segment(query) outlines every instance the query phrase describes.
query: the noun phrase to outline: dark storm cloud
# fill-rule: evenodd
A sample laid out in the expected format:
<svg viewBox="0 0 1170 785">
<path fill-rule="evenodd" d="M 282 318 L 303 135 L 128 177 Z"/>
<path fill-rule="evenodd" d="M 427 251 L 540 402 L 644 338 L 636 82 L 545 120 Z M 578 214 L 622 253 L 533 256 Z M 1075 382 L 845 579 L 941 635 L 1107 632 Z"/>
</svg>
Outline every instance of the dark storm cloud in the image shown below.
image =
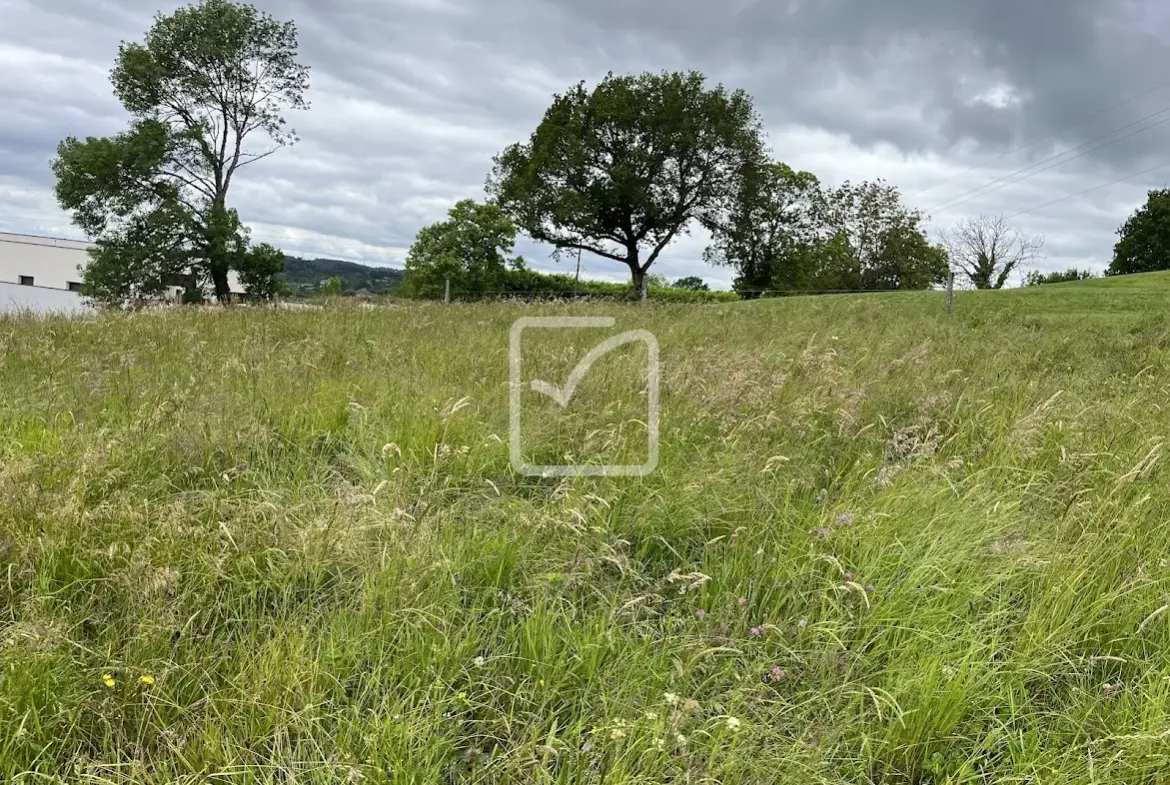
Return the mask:
<svg viewBox="0 0 1170 785">
<path fill-rule="evenodd" d="M 311 111 L 291 117 L 304 142 L 243 172 L 232 198 L 260 238 L 278 241 L 291 252 L 399 262 L 420 226 L 442 217 L 456 199 L 479 196 L 494 153 L 531 133 L 552 95 L 579 80 L 595 81 L 608 72 L 695 68 L 754 95 L 778 157 L 831 183 L 885 176 L 921 208 L 934 208 L 996 178 L 1170 106 L 1170 85 L 1087 121 L 1090 114 L 1170 80 L 1165 35 L 1170 14 L 1157 0 L 884 0 L 791 0 L 785 1 L 625 0 L 260 0 L 261 7 L 298 23 L 303 60 L 312 66 Z M 115 133 L 126 122 L 106 78 L 120 40 L 139 40 L 159 7 L 159 0 L 0 0 L 0 71 L 21 76 L 0 81 L 0 226 L 19 231 L 66 230 L 68 219 L 53 207 L 48 161 L 61 137 Z M 932 216 L 935 228 L 978 211 L 1016 213 L 1154 165 L 1170 144 L 1169 122 L 1079 159 Z M 1117 224 L 1162 172 L 1020 217 L 1026 228 L 1049 235 L 1049 267 L 1106 262 Z M 704 239 L 699 233 L 676 242 L 658 266 L 671 277 L 695 274 L 726 283 L 731 276 L 701 264 Z M 545 260 L 547 250 L 523 242 L 518 249 L 537 267 L 571 269 Z M 585 256 L 584 272 L 620 278 L 623 268 Z M 1028 142 L 1039 142 L 970 173 L 963 170 Z"/>
<path fill-rule="evenodd" d="M 1158 3 L 1123 0 L 887 0 L 805 0 L 793 2 L 679 0 L 666 14 L 658 0 L 544 0 L 577 17 L 593 35 L 603 36 L 615 29 L 673 44 L 694 64 L 718 73 L 729 62 L 771 121 L 801 121 L 811 109 L 823 122 L 827 103 L 833 114 L 825 126 L 847 133 L 864 145 L 886 140 L 908 150 L 943 149 L 967 139 L 995 148 L 1012 141 L 1033 141 L 1064 130 L 1098 110 L 1161 83 L 1170 83 L 1170 50 L 1165 39 L 1167 16 Z M 1101 154 L 1123 162 L 1164 147 L 1170 134 L 1163 128 Z M 918 107 L 928 123 L 872 124 L 865 110 L 899 105 Z M 1127 114 L 1132 119 L 1170 106 L 1170 89 L 1134 103 Z M 1116 115 L 1061 134 L 1062 140 L 1084 141 L 1110 129 Z M 981 91 L 1009 86 L 1024 105 L 1000 107 L 979 99 Z M 834 81 L 843 76 L 859 79 L 866 90 L 855 93 L 852 106 L 835 99 Z"/>
</svg>

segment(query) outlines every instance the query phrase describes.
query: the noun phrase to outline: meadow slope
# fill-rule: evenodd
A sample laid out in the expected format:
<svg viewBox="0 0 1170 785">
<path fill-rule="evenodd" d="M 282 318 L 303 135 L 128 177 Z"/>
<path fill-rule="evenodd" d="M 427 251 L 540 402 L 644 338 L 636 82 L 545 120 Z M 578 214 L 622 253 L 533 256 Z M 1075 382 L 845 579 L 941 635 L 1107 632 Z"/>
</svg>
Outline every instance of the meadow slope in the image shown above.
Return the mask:
<svg viewBox="0 0 1170 785">
<path fill-rule="evenodd" d="M 0 779 L 6 782 L 555 783 L 1151 783 L 1170 777 L 1170 494 L 1165 453 L 1170 430 L 1170 284 L 1160 275 L 997 293 L 959 293 L 950 318 L 938 293 L 822 297 L 700 306 L 406 305 L 376 310 L 180 310 L 76 321 L 0 319 Z M 519 315 L 616 315 L 619 329 L 651 329 L 662 350 L 661 464 L 645 479 L 542 479 L 517 476 L 508 461 L 508 328 Z M 577 408 L 532 416 L 532 452 L 550 460 L 594 451 L 629 458 L 640 451 L 638 348 L 596 365 Z M 536 345 L 531 360 L 554 378 L 573 365 L 590 342 Z"/>
</svg>

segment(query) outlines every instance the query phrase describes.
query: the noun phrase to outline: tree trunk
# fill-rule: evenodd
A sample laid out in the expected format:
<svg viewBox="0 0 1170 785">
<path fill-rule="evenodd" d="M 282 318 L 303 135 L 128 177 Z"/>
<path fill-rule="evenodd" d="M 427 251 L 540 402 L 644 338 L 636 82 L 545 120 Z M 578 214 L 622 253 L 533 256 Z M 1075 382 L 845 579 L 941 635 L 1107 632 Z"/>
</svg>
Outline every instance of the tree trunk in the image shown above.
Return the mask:
<svg viewBox="0 0 1170 785">
<path fill-rule="evenodd" d="M 638 248 L 635 245 L 627 249 L 627 264 L 631 271 L 631 275 L 635 296 L 639 301 L 644 302 L 647 298 L 647 271 L 641 267 Z"/>
<path fill-rule="evenodd" d="M 226 303 L 230 302 L 231 294 L 228 275 L 228 267 L 219 265 L 216 260 L 212 260 L 210 266 L 210 271 L 215 291 L 215 295 L 217 300 L 222 303 Z"/>
<path fill-rule="evenodd" d="M 647 274 L 639 268 L 631 268 L 631 272 L 634 295 L 637 300 L 644 301 L 647 299 Z"/>
<path fill-rule="evenodd" d="M 231 252 L 231 242 L 237 228 L 224 204 L 226 193 L 218 195 L 212 205 L 206 229 L 207 243 L 207 265 L 214 287 L 216 299 L 221 303 L 230 303 L 231 297 L 228 274 L 232 265 Z"/>
</svg>

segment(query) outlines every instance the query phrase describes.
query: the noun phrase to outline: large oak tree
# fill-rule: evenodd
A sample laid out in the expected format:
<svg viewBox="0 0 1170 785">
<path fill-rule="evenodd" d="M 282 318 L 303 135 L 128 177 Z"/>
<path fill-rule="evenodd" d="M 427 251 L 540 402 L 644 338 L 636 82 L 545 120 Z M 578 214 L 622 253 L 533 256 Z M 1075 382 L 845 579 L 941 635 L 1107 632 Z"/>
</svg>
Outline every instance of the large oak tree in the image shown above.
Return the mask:
<svg viewBox="0 0 1170 785">
<path fill-rule="evenodd" d="M 307 108 L 308 67 L 298 62 L 296 25 L 276 20 L 252 6 L 224 0 L 204 0 L 166 15 L 158 14 L 143 43 L 122 43 L 111 76 L 115 94 L 132 117 L 129 130 L 110 138 L 64 139 L 52 166 L 57 177 L 56 194 L 61 206 L 73 212 L 74 221 L 97 245 L 85 273 L 82 290 L 99 299 L 115 301 L 162 292 L 165 285 L 179 276 L 192 276 L 197 286 L 208 282 L 221 300 L 229 295 L 229 270 L 237 270 L 245 281 L 256 281 L 257 291 L 268 289 L 276 257 L 270 248 L 249 249 L 246 232 L 227 198 L 239 170 L 298 140 L 284 118 L 285 110 Z"/>
<path fill-rule="evenodd" d="M 761 124 L 748 95 L 742 91 L 728 92 L 722 85 L 709 87 L 701 74 L 693 72 L 616 76 L 611 73 L 591 90 L 582 83 L 557 96 L 529 141 L 510 146 L 496 157 L 494 170 L 488 179 L 488 190 L 519 227 L 536 240 L 548 243 L 560 251 L 583 250 L 627 265 L 636 290 L 644 297 L 647 272 L 665 248 L 695 221 L 706 221 L 727 210 L 745 173 L 762 159 Z"/>
</svg>

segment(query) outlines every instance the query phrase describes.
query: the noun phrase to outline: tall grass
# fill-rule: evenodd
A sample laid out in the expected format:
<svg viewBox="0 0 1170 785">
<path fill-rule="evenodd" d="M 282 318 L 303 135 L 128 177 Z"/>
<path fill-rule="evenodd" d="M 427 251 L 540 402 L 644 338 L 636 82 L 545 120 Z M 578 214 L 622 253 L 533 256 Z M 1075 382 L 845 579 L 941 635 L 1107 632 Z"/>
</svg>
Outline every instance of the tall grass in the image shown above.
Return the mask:
<svg viewBox="0 0 1170 785">
<path fill-rule="evenodd" d="M 1166 398 L 1170 380 L 1169 289 L 1154 277 L 1148 291 L 1084 284 L 999 294 L 959 294 L 949 319 L 939 293 L 803 298 L 708 306 L 427 305 L 292 312 L 213 308 L 77 320 L 0 319 L 0 779 L 7 782 L 216 783 L 791 783 L 1156 782 L 1170 776 L 1170 597 Z M 646 479 L 545 479 L 516 476 L 507 459 L 508 329 L 517 316 L 604 314 L 656 334 L 663 350 L 661 465 Z M 596 452 L 641 460 L 636 351 L 598 363 L 575 411 L 535 405 L 530 450 L 546 459 Z M 594 336 L 532 346 L 533 372 L 559 382 Z"/>
</svg>

